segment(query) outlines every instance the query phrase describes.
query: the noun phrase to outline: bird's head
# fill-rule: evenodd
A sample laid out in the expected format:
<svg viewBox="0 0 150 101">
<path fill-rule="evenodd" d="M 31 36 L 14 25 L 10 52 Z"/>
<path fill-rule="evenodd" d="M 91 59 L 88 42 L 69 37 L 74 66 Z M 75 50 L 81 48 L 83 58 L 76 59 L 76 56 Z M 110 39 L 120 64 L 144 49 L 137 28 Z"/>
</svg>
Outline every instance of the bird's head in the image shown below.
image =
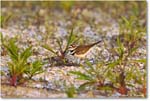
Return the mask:
<svg viewBox="0 0 150 101">
<path fill-rule="evenodd" d="M 77 46 L 75 45 L 70 45 L 68 48 L 68 50 L 69 54 L 73 55 L 75 52 L 75 50 Z"/>
</svg>

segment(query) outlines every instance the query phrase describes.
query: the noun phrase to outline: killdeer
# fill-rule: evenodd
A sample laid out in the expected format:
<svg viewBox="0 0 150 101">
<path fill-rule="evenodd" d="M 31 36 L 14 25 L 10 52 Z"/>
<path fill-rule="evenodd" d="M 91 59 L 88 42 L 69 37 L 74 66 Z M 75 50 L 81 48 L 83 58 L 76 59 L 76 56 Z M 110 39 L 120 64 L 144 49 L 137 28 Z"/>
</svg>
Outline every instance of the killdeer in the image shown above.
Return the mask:
<svg viewBox="0 0 150 101">
<path fill-rule="evenodd" d="M 69 49 L 68 49 L 71 55 L 73 55 L 79 58 L 84 58 L 89 52 L 92 47 L 101 42 L 102 41 L 100 41 L 87 45 L 78 45 L 80 46 L 73 45 L 69 46 Z"/>
</svg>

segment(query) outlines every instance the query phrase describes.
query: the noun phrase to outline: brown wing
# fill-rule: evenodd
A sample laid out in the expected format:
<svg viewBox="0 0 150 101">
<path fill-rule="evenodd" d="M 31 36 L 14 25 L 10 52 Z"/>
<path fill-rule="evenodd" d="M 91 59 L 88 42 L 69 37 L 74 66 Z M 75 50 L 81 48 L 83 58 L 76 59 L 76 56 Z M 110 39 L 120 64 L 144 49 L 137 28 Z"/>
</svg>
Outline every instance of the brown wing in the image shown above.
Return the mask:
<svg viewBox="0 0 150 101">
<path fill-rule="evenodd" d="M 99 41 L 92 44 L 88 45 L 83 46 L 85 45 L 78 46 L 75 50 L 75 52 L 77 55 L 82 54 L 86 54 L 84 53 L 88 52 L 89 49 L 100 42 L 102 41 Z"/>
<path fill-rule="evenodd" d="M 84 54 L 92 47 L 88 45 L 86 46 L 78 46 L 75 50 L 75 52 L 78 56 L 80 54 Z"/>
</svg>

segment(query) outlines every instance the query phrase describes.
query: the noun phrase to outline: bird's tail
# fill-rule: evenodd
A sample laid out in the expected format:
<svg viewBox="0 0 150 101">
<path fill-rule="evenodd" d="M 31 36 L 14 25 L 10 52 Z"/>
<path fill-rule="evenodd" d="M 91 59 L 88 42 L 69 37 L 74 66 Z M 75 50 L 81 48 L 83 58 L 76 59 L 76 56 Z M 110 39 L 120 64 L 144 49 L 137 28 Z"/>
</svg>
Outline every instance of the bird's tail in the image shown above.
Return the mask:
<svg viewBox="0 0 150 101">
<path fill-rule="evenodd" d="M 101 42 L 102 40 L 99 41 L 92 44 L 90 45 L 93 46 Z"/>
</svg>

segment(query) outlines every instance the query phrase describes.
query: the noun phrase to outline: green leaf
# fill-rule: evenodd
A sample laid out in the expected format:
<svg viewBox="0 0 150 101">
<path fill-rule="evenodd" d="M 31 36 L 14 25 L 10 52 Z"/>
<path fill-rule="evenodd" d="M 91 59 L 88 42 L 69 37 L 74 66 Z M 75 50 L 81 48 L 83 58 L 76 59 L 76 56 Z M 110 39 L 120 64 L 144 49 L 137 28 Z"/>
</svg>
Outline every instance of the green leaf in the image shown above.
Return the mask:
<svg viewBox="0 0 150 101">
<path fill-rule="evenodd" d="M 99 87 L 100 90 L 109 91 L 113 89 L 112 87 L 106 86 L 102 86 L 104 87 Z"/>
<path fill-rule="evenodd" d="M 126 19 L 126 18 L 122 16 L 123 21 L 124 21 L 127 28 L 130 28 L 131 26 L 131 22 Z"/>
<path fill-rule="evenodd" d="M 44 72 L 43 67 L 42 69 L 43 63 L 41 61 L 37 60 L 38 61 L 34 61 L 31 65 L 30 63 L 29 68 L 24 72 L 29 76 L 27 77 L 31 78 L 36 75 L 41 73 Z"/>
<path fill-rule="evenodd" d="M 80 39 L 81 38 L 76 38 L 75 36 L 75 38 L 72 42 L 71 44 L 73 44 L 79 41 Z"/>
<path fill-rule="evenodd" d="M 96 81 L 89 81 L 91 82 L 86 82 L 80 85 L 81 86 L 77 89 L 80 91 L 85 89 L 85 87 L 93 85 L 95 82 Z"/>
<path fill-rule="evenodd" d="M 12 60 L 13 61 L 17 61 L 18 59 L 19 53 L 18 55 L 19 50 L 18 46 L 15 44 L 15 39 L 13 38 L 9 40 L 8 44 L 4 44 L 4 46 L 7 50 Z"/>
<path fill-rule="evenodd" d="M 4 16 L 1 15 L 0 19 L 1 27 L 3 28 L 5 26 L 12 16 L 12 14 L 8 14 L 10 15 Z"/>
<path fill-rule="evenodd" d="M 118 51 L 120 58 L 122 58 L 124 53 L 124 47 L 119 37 L 117 39 Z"/>
<path fill-rule="evenodd" d="M 134 88 L 136 86 L 134 84 L 128 83 L 126 85 Z"/>
<path fill-rule="evenodd" d="M 131 50 L 130 48 L 129 55 L 130 55 L 135 52 L 138 48 L 137 45 L 135 48 L 134 46 Z"/>
<path fill-rule="evenodd" d="M 84 80 L 93 80 L 92 77 L 89 76 L 80 72 L 81 71 L 70 71 L 69 73 L 79 76 L 78 77 L 77 79 Z"/>
<path fill-rule="evenodd" d="M 122 18 L 124 22 L 125 20 L 125 23 L 129 24 L 129 22 L 123 15 Z"/>
<path fill-rule="evenodd" d="M 94 74 L 95 76 L 98 71 L 96 69 L 95 70 L 93 65 L 92 67 L 92 64 L 88 61 L 86 61 L 86 65 L 90 68 L 87 69 L 83 66 L 82 65 L 83 68 L 86 72 L 87 73 L 92 76 L 94 72 Z"/>
<path fill-rule="evenodd" d="M 73 27 L 72 30 L 71 30 L 69 38 L 67 40 L 67 45 L 64 52 L 65 52 L 69 49 L 68 48 L 70 45 L 72 41 L 73 31 Z"/>
<path fill-rule="evenodd" d="M 66 93 L 69 98 L 73 98 L 75 93 L 76 93 L 76 90 L 74 86 L 72 84 L 72 86 L 66 89 Z"/>
<path fill-rule="evenodd" d="M 4 43 L 4 38 L 2 32 L 0 32 L 0 38 L 3 45 Z"/>
<path fill-rule="evenodd" d="M 56 55 L 58 54 L 50 47 L 51 46 L 44 44 L 46 45 L 42 45 L 42 47 L 48 50 Z"/>
<path fill-rule="evenodd" d="M 1 76 L 5 76 L 5 75 L 4 71 L 0 70 L 0 74 Z"/>
<path fill-rule="evenodd" d="M 58 38 L 57 41 L 57 43 L 59 46 L 60 51 L 63 52 L 62 45 L 62 40 L 61 42 Z"/>
<path fill-rule="evenodd" d="M 93 68 L 92 64 L 88 61 L 86 61 L 86 64 L 91 68 Z"/>
<path fill-rule="evenodd" d="M 113 68 L 117 65 L 119 64 L 119 59 L 117 60 L 107 64 L 109 68 L 110 67 Z"/>
<path fill-rule="evenodd" d="M 26 48 L 20 55 L 20 59 L 24 60 L 22 61 L 27 61 L 27 60 L 32 54 L 31 48 L 33 47 L 28 47 L 30 48 Z"/>
<path fill-rule="evenodd" d="M 129 62 L 136 62 L 145 63 L 146 65 L 146 59 L 140 59 L 138 60 L 132 60 Z"/>
</svg>

